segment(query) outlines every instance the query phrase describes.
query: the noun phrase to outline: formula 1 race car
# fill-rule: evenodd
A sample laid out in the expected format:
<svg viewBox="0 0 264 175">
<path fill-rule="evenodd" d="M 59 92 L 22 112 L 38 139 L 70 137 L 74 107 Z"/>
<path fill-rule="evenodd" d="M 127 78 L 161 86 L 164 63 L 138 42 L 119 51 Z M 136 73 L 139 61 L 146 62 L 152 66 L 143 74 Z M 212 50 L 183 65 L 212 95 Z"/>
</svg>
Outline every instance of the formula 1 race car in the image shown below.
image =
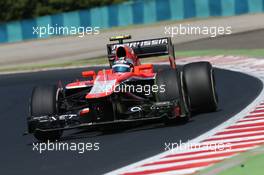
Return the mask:
<svg viewBox="0 0 264 175">
<path fill-rule="evenodd" d="M 130 35 L 111 37 L 109 41 L 118 41 L 117 43 L 107 44 L 107 49 L 110 68 L 101 70 L 97 73 L 91 70 L 82 72 L 82 76 L 86 79 L 83 81 L 76 81 L 64 86 L 39 86 L 34 88 L 30 102 L 30 114 L 27 119 L 28 127 L 28 133 L 32 133 L 39 140 L 58 140 L 62 135 L 63 130 L 79 128 L 89 128 L 93 127 L 101 129 L 107 126 L 152 120 L 164 121 L 164 123 L 169 123 L 178 120 L 187 121 L 192 114 L 199 112 L 212 112 L 217 109 L 218 101 L 215 85 L 214 70 L 209 62 L 196 62 L 185 65 L 181 68 L 176 68 L 174 48 L 170 38 L 161 38 L 128 42 L 124 42 L 125 39 L 131 39 Z M 141 64 L 139 59 L 167 55 L 170 63 L 170 68 L 157 72 L 155 72 L 152 64 Z"/>
</svg>

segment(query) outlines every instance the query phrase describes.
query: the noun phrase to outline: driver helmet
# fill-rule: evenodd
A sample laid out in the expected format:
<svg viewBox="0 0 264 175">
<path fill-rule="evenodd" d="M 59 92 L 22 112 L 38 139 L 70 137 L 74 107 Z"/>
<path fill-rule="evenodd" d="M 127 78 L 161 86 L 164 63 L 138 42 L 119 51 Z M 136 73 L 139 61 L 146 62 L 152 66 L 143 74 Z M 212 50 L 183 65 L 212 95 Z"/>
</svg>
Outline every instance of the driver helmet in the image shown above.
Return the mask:
<svg viewBox="0 0 264 175">
<path fill-rule="evenodd" d="M 133 64 L 131 60 L 130 62 L 130 59 L 126 59 L 125 57 L 120 57 L 118 60 L 114 61 L 113 66 L 112 65 L 113 72 L 117 73 L 130 72 L 131 72 L 133 68 Z"/>
</svg>

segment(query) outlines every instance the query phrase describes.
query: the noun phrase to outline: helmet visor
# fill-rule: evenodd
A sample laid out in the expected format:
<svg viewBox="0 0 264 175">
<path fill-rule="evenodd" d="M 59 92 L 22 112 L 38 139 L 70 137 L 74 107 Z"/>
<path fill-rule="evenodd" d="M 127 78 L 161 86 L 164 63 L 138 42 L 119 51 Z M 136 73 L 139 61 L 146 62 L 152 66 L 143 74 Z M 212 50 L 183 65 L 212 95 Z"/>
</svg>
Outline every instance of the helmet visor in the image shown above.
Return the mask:
<svg viewBox="0 0 264 175">
<path fill-rule="evenodd" d="M 117 65 L 113 65 L 112 70 L 113 68 L 113 72 L 122 72 L 120 73 L 125 72 L 130 72 L 131 70 L 130 66 L 129 65 L 121 64 L 115 64 Z"/>
</svg>

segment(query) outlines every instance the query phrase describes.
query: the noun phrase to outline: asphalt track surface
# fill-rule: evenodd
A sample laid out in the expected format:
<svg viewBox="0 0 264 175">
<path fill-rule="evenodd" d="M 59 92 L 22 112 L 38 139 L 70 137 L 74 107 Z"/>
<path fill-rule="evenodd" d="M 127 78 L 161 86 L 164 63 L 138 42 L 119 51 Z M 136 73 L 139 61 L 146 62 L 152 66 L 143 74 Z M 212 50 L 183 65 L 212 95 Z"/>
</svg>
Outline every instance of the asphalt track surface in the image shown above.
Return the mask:
<svg viewBox="0 0 264 175">
<path fill-rule="evenodd" d="M 26 127 L 25 119 L 28 113 L 28 100 L 31 94 L 32 89 L 35 85 L 56 83 L 59 79 L 64 82 L 68 82 L 77 78 L 80 78 L 80 74 L 83 69 L 73 69 L 71 70 L 57 70 L 45 72 L 5 75 L 0 75 L 0 94 L 1 100 L 0 111 L 1 115 L 0 130 L 1 144 L 0 155 L 0 173 L 6 175 L 19 175 L 34 174 L 43 175 L 52 174 L 61 175 L 84 174 L 102 174 L 162 152 L 165 148 L 164 143 L 173 142 L 186 141 L 196 137 L 225 121 L 241 110 L 246 106 L 258 95 L 262 88 L 262 84 L 258 79 L 241 73 L 224 70 L 216 69 L 216 81 L 220 104 L 219 105 L 219 111 L 213 113 L 201 114 L 194 117 L 189 123 L 167 127 L 162 124 L 154 124 L 146 125 L 135 128 L 130 128 L 119 132 L 104 134 L 100 132 L 80 132 L 77 130 L 67 132 L 61 142 L 73 142 L 77 143 L 82 142 L 100 142 L 100 147 L 99 151 L 86 151 L 83 155 L 76 152 L 58 151 L 45 152 L 41 154 L 33 150 L 32 143 L 37 141 L 31 136 L 21 136 Z M 158 69 L 164 69 L 164 66 Z"/>
</svg>

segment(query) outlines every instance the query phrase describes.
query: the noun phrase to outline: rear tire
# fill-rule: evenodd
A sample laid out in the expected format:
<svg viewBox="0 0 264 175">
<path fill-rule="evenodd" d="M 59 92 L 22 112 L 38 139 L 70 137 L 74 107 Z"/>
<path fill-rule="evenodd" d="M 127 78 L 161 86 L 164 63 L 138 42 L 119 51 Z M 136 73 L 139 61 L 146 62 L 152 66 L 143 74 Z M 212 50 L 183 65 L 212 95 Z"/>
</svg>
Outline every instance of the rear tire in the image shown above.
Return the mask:
<svg viewBox="0 0 264 175">
<path fill-rule="evenodd" d="M 216 111 L 218 103 L 218 98 L 215 87 L 215 83 L 214 72 L 212 66 L 209 62 L 195 62 L 197 63 L 192 63 L 188 64 L 183 67 L 183 83 L 185 87 L 188 100 L 188 105 L 191 112 L 209 112 Z"/>
<path fill-rule="evenodd" d="M 52 115 L 56 114 L 58 112 L 57 107 L 57 102 L 58 94 L 59 92 L 57 87 L 55 86 L 39 86 L 34 88 L 32 93 L 31 100 L 30 108 L 31 112 L 31 116 L 38 117 L 36 116 Z M 52 140 L 56 140 L 60 138 L 61 138 L 63 132 L 61 131 L 51 131 L 45 132 L 37 130 L 35 130 L 34 134 L 35 138 L 41 141 Z"/>
</svg>

